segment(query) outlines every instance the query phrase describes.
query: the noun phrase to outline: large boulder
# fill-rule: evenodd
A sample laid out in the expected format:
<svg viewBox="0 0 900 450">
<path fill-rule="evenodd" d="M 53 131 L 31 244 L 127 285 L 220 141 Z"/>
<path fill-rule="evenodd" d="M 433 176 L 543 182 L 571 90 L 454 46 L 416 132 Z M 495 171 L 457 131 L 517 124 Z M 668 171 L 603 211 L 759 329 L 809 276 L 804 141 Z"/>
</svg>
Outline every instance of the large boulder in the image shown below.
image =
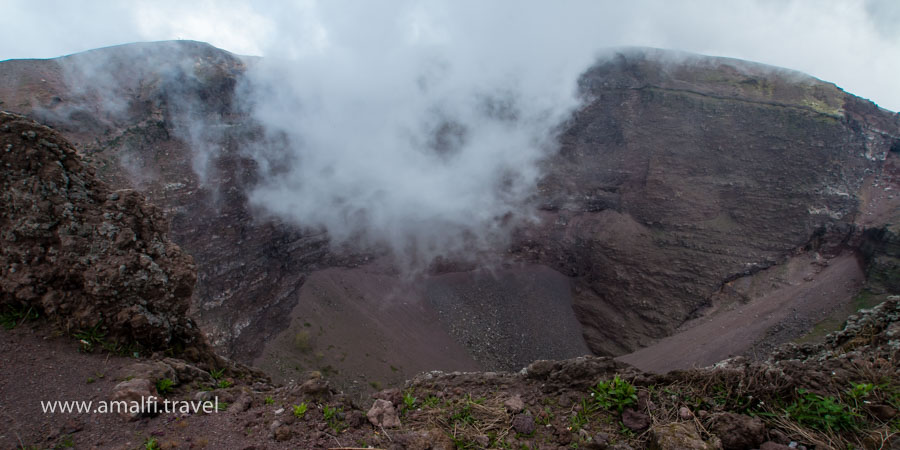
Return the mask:
<svg viewBox="0 0 900 450">
<path fill-rule="evenodd" d="M 207 345 L 187 312 L 196 277 L 192 258 L 167 238 L 167 223 L 161 211 L 146 202 L 140 193 L 129 190 L 114 191 L 95 177 L 94 169 L 84 163 L 72 145 L 55 131 L 22 116 L 0 112 L 0 265 L 0 304 L 31 308 L 54 321 L 59 327 L 79 335 L 87 346 L 112 345 L 122 349 L 136 345 L 148 350 L 182 350 L 193 347 L 208 355 Z"/>
</svg>

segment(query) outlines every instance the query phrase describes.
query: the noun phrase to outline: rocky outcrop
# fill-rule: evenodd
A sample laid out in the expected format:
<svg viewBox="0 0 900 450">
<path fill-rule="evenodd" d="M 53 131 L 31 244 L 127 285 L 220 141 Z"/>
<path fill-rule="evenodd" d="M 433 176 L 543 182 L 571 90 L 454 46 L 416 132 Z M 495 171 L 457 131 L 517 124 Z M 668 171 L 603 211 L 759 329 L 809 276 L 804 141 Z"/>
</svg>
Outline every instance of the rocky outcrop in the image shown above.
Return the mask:
<svg viewBox="0 0 900 450">
<path fill-rule="evenodd" d="M 168 223 L 160 210 L 146 203 L 142 195 L 132 190 L 113 190 L 95 177 L 93 169 L 83 163 L 73 147 L 56 132 L 22 116 L 0 113 L 0 170 L 2 182 L 0 273 L 0 304 L 34 310 L 56 322 L 62 330 L 81 335 L 88 345 L 114 343 L 125 346 L 136 344 L 147 350 L 176 350 L 180 353 L 191 347 L 194 354 L 208 353 L 209 349 L 197 326 L 186 316 L 196 278 L 193 260 L 167 237 Z"/>
<path fill-rule="evenodd" d="M 246 194 L 256 181 L 255 163 L 241 153 L 248 144 L 265 137 L 236 99 L 235 93 L 252 58 L 240 57 L 200 42 L 172 41 L 116 46 L 50 60 L 16 60 L 0 62 L 0 107 L 33 116 L 59 130 L 97 170 L 98 177 L 116 188 L 137 189 L 162 210 L 170 220 L 170 237 L 195 259 L 198 276 L 190 311 L 218 351 L 250 362 L 260 350 L 261 344 L 287 325 L 288 314 L 296 301 L 296 292 L 313 269 L 336 265 L 329 255 L 327 236 L 319 230 L 300 230 L 273 220 L 256 220 L 247 205 Z"/>
<path fill-rule="evenodd" d="M 576 279 L 575 306 L 589 346 L 598 354 L 619 354 L 632 351 L 672 332 L 686 320 L 700 314 L 723 284 L 782 262 L 805 247 L 816 235 L 835 240 L 829 244 L 818 242 L 816 246 L 853 247 L 847 236 L 861 231 L 856 226 L 864 202 L 873 196 L 870 180 L 881 175 L 894 156 L 890 149 L 900 138 L 900 117 L 844 92 L 832 84 L 786 70 L 741 61 L 642 49 L 617 51 L 588 70 L 579 81 L 585 104 L 562 129 L 561 151 L 546 162 L 539 198 L 543 211 L 543 226 L 522 231 L 515 250 L 522 258 L 542 262 Z"/>
</svg>

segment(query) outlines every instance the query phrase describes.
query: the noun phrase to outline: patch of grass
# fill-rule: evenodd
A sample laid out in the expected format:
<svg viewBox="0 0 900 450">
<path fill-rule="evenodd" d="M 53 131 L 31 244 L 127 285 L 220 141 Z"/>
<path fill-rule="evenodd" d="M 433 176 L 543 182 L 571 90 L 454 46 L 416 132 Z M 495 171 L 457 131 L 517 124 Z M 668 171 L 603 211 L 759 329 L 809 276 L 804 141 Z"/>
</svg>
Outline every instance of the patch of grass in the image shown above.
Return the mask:
<svg viewBox="0 0 900 450">
<path fill-rule="evenodd" d="M 151 438 L 148 438 L 144 441 L 143 446 L 145 450 L 160 450 L 160 446 L 158 442 L 155 438 L 149 437 Z"/>
<path fill-rule="evenodd" d="M 409 411 L 414 410 L 417 402 L 417 398 L 413 396 L 411 391 L 406 391 L 403 395 L 403 401 L 404 405 L 401 411 L 401 415 L 405 414 Z"/>
<path fill-rule="evenodd" d="M 343 415 L 342 416 L 343 410 L 339 407 L 332 407 L 324 404 L 323 409 L 323 416 L 326 421 L 331 429 L 337 433 L 342 431 L 347 428 L 341 419 L 342 419 Z"/>
<path fill-rule="evenodd" d="M 274 398 L 270 396 L 266 396 L 268 397 L 265 397 L 264 401 L 266 405 L 273 405 L 274 403 Z"/>
<path fill-rule="evenodd" d="M 327 365 L 320 368 L 320 371 L 324 377 L 330 377 L 339 374 L 339 370 L 330 365 Z"/>
<path fill-rule="evenodd" d="M 0 310 L 0 325 L 5 329 L 9 330 L 13 329 L 17 326 L 26 321 L 31 321 L 36 320 L 40 317 L 39 313 L 30 306 L 26 308 L 26 305 L 4 305 Z"/>
<path fill-rule="evenodd" d="M 66 434 L 60 438 L 59 442 L 53 447 L 55 449 L 72 448 L 76 447 L 74 441 L 71 435 Z"/>
<path fill-rule="evenodd" d="M 590 389 L 592 398 L 595 404 L 605 409 L 614 409 L 621 413 L 625 408 L 635 404 L 637 401 L 636 389 L 632 384 L 616 375 L 612 380 L 608 380 L 600 381 L 595 387 Z"/>
<path fill-rule="evenodd" d="M 305 353 L 309 352 L 312 348 L 310 340 L 310 333 L 306 330 L 301 330 L 294 335 L 293 343 L 295 348 L 299 351 Z"/>
<path fill-rule="evenodd" d="M 157 392 L 161 395 L 166 395 L 172 391 L 174 383 L 171 379 L 167 378 L 163 378 L 156 381 L 156 386 Z"/>
<path fill-rule="evenodd" d="M 450 417 L 450 423 L 454 425 L 459 424 L 471 425 L 475 423 L 475 418 L 472 413 L 472 408 L 471 402 L 465 401 L 460 408 L 454 410 L 452 415 Z"/>
<path fill-rule="evenodd" d="M 581 429 L 585 427 L 589 422 L 588 413 L 582 410 L 583 411 L 575 411 L 570 418 L 570 426 L 571 430 L 576 432 Z"/>
<path fill-rule="evenodd" d="M 234 384 L 231 381 L 224 379 L 221 380 L 220 379 L 216 386 L 220 389 L 225 389 L 230 387 Z"/>
<path fill-rule="evenodd" d="M 305 415 L 308 409 L 308 405 L 306 402 L 302 402 L 298 405 L 293 405 L 293 408 L 292 406 L 294 416 L 302 419 Z"/>
<path fill-rule="evenodd" d="M 549 406 L 545 406 L 543 412 L 539 414 L 535 419 L 536 423 L 543 425 L 550 425 L 555 416 L 552 411 L 552 410 Z"/>
<path fill-rule="evenodd" d="M 852 431 L 858 428 L 858 421 L 860 415 L 834 397 L 814 394 L 804 389 L 797 389 L 798 398 L 786 407 L 786 411 L 791 418 L 801 424 L 822 431 Z"/>
<path fill-rule="evenodd" d="M 104 346 L 106 333 L 102 328 L 102 321 L 89 328 L 76 331 L 73 335 L 73 337 L 79 340 L 81 344 L 80 350 L 84 352 L 90 353 L 98 346 Z"/>
<path fill-rule="evenodd" d="M 436 408 L 440 403 L 440 399 L 437 397 L 433 395 L 428 395 L 425 399 L 422 404 L 422 406 L 430 408 Z"/>
<path fill-rule="evenodd" d="M 214 380 L 218 380 L 223 377 L 225 369 L 221 368 L 222 369 L 213 369 L 209 371 L 210 375 Z"/>
</svg>

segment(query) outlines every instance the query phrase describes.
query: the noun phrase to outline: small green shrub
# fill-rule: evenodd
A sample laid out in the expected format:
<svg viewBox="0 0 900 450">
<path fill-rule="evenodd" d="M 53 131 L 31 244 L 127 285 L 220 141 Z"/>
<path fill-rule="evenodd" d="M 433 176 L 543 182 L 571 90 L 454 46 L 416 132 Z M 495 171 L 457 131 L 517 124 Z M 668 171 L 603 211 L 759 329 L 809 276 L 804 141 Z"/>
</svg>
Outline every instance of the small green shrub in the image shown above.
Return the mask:
<svg viewBox="0 0 900 450">
<path fill-rule="evenodd" d="M 338 433 L 345 429 L 346 425 L 341 421 L 342 416 L 341 413 L 343 412 L 342 408 L 336 407 L 331 407 L 326 404 L 323 408 L 323 416 L 329 426 L 333 430 Z"/>
<path fill-rule="evenodd" d="M 412 394 L 410 391 L 406 391 L 403 396 L 404 407 L 402 413 L 409 411 L 414 409 L 417 402 L 417 398 L 412 396 Z"/>
<path fill-rule="evenodd" d="M 218 380 L 223 377 L 225 369 L 223 368 L 217 370 L 215 369 L 210 370 L 210 375 L 214 380 Z"/>
<path fill-rule="evenodd" d="M 859 384 L 853 383 L 850 390 L 848 392 L 849 397 L 854 401 L 855 407 L 860 407 L 862 402 L 876 389 L 875 385 L 871 383 L 861 383 Z"/>
<path fill-rule="evenodd" d="M 570 426 L 573 431 L 577 431 L 585 427 L 589 423 L 589 419 L 585 410 L 574 412 L 570 419 Z"/>
<path fill-rule="evenodd" d="M 144 446 L 145 450 L 159 450 L 160 448 L 158 441 L 154 438 L 147 438 L 144 442 Z"/>
<path fill-rule="evenodd" d="M 423 406 L 431 408 L 435 408 L 436 407 L 440 404 L 440 400 L 437 396 L 429 395 L 423 402 Z"/>
<path fill-rule="evenodd" d="M 10 331 L 24 321 L 32 321 L 39 318 L 39 313 L 32 308 L 34 307 L 25 307 L 25 305 L 20 305 L 16 306 L 10 305 L 4 305 L 0 311 L 0 326 Z"/>
<path fill-rule="evenodd" d="M 264 401 L 266 405 L 272 405 L 274 404 L 274 400 L 273 397 L 269 396 L 267 396 Z"/>
<path fill-rule="evenodd" d="M 450 424 L 458 424 L 472 425 L 476 420 L 472 412 L 471 403 L 467 401 L 458 409 L 454 410 L 454 412 L 450 418 Z"/>
<path fill-rule="evenodd" d="M 591 395 L 595 404 L 605 409 L 615 409 L 621 413 L 625 408 L 635 404 L 637 401 L 636 389 L 632 384 L 616 375 L 612 380 L 607 380 L 601 381 L 593 388 L 591 388 Z"/>
<path fill-rule="evenodd" d="M 295 417 L 299 418 L 303 418 L 308 410 L 308 406 L 306 402 L 302 402 L 298 405 L 294 405 L 293 408 L 293 413 Z"/>
<path fill-rule="evenodd" d="M 791 418 L 803 425 L 822 431 L 848 431 L 855 430 L 858 426 L 858 419 L 860 415 L 833 397 L 825 397 L 811 393 L 804 389 L 797 389 L 798 398 L 787 407 L 786 411 Z"/>
<path fill-rule="evenodd" d="M 223 389 L 231 387 L 234 383 L 230 381 L 224 379 L 219 381 L 217 385 L 218 388 Z"/>
<path fill-rule="evenodd" d="M 297 350 L 304 353 L 309 352 L 312 348 L 310 341 L 310 333 L 305 330 L 301 330 L 295 334 L 294 339 L 294 345 Z"/>
<path fill-rule="evenodd" d="M 161 395 L 166 395 L 171 392 L 174 385 L 174 382 L 170 379 L 166 378 L 162 378 L 156 382 L 156 386 L 157 392 Z"/>
<path fill-rule="evenodd" d="M 92 327 L 87 329 L 83 329 L 75 332 L 73 336 L 81 342 L 81 350 L 85 352 L 92 352 L 96 346 L 104 346 L 106 333 L 105 331 L 101 329 L 102 322 L 99 322 Z"/>
</svg>

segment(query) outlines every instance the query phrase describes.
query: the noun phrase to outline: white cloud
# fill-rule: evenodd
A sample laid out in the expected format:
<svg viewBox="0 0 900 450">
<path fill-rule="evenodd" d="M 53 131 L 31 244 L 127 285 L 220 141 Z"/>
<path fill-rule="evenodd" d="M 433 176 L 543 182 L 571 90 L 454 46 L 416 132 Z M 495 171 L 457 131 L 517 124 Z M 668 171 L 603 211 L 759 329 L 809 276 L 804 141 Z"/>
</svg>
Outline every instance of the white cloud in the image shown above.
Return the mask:
<svg viewBox="0 0 900 450">
<path fill-rule="evenodd" d="M 180 2 L 171 0 L 129 2 L 76 0 L 5 0 L 0 25 L 0 58 L 52 57 L 98 47 L 143 40 L 191 39 L 205 41 L 240 54 L 276 53 L 296 58 L 325 52 L 327 48 L 367 48 L 373 52 L 390 52 L 392 46 L 411 39 L 421 44 L 444 45 L 448 43 L 448 23 L 464 34 L 453 36 L 454 42 L 485 38 L 480 45 L 508 52 L 521 52 L 523 57 L 538 46 L 566 54 L 577 48 L 598 48 L 617 45 L 646 45 L 755 60 L 807 72 L 896 111 L 900 109 L 900 89 L 895 81 L 900 70 L 900 4 L 895 0 L 746 0 L 727 2 L 712 0 L 683 1 L 643 0 L 629 2 L 597 1 L 464 1 L 381 2 L 314 0 L 265 2 L 249 0 Z M 409 25 L 402 35 L 387 36 L 394 24 L 406 21 Z"/>
</svg>

